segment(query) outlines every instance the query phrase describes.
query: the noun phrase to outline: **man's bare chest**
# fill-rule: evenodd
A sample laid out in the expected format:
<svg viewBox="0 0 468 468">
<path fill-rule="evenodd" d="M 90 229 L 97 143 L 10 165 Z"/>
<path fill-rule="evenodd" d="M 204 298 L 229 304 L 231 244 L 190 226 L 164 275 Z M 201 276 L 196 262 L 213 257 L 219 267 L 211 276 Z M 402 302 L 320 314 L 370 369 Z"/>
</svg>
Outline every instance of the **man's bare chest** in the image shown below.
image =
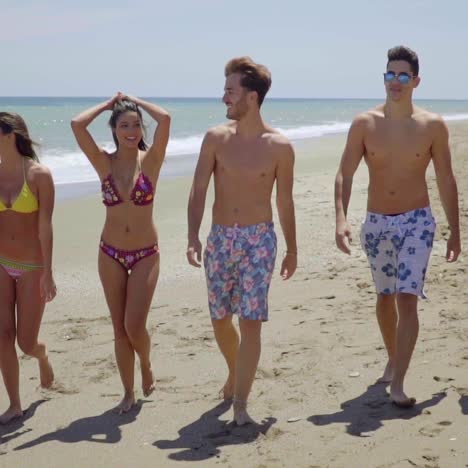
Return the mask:
<svg viewBox="0 0 468 468">
<path fill-rule="evenodd" d="M 217 169 L 232 175 L 250 178 L 263 177 L 274 174 L 276 166 L 276 160 L 274 152 L 269 149 L 259 145 L 257 146 L 247 147 L 239 145 L 228 145 L 218 151 L 216 157 L 217 165 Z"/>
<path fill-rule="evenodd" d="M 427 128 L 420 126 L 396 127 L 389 126 L 387 127 L 381 126 L 368 131 L 364 139 L 365 155 L 368 163 L 374 162 L 380 165 L 422 165 L 426 166 L 431 157 L 431 149 L 433 137 Z"/>
</svg>

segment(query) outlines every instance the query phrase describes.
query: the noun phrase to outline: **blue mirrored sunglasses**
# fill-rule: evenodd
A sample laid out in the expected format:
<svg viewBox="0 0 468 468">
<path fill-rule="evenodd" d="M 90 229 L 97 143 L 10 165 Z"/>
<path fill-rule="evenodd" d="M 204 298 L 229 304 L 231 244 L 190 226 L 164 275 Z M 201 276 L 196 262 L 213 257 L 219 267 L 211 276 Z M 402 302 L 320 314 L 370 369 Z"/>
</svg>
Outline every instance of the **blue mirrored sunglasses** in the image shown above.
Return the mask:
<svg viewBox="0 0 468 468">
<path fill-rule="evenodd" d="M 400 84 L 408 84 L 413 77 L 410 75 L 404 72 L 397 74 L 392 71 L 388 71 L 383 74 L 384 78 L 384 81 L 388 83 L 392 81 L 396 78 Z"/>
</svg>

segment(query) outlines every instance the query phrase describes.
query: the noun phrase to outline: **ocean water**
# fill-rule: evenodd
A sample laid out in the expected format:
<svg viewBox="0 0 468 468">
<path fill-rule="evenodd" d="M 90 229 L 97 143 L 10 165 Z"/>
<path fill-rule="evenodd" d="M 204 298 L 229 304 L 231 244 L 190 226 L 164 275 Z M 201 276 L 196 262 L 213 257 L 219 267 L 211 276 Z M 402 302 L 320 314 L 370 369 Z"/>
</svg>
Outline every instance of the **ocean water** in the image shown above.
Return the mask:
<svg viewBox="0 0 468 468">
<path fill-rule="evenodd" d="M 0 97 L 0 111 L 18 112 L 27 122 L 32 138 L 40 144 L 39 154 L 42 162 L 51 169 L 56 184 L 96 181 L 97 177 L 93 169 L 76 144 L 69 123 L 72 117 L 87 108 L 101 102 L 104 98 L 46 97 Z M 262 108 L 264 119 L 294 141 L 311 138 L 319 138 L 326 135 L 346 132 L 354 116 L 358 113 L 377 105 L 382 100 L 358 99 L 267 99 Z M 168 110 L 172 117 L 172 129 L 165 163 L 161 173 L 164 178 L 189 173 L 193 170 L 204 134 L 208 128 L 225 121 L 225 107 L 219 98 L 145 98 L 151 102 L 155 102 Z M 439 113 L 447 120 L 468 120 L 468 101 L 419 100 L 416 104 Z M 110 129 L 106 123 L 111 113 L 105 112 L 91 124 L 90 130 L 98 144 L 110 150 L 114 147 Z M 154 129 L 154 124 L 149 116 L 144 117 L 150 142 Z"/>
</svg>

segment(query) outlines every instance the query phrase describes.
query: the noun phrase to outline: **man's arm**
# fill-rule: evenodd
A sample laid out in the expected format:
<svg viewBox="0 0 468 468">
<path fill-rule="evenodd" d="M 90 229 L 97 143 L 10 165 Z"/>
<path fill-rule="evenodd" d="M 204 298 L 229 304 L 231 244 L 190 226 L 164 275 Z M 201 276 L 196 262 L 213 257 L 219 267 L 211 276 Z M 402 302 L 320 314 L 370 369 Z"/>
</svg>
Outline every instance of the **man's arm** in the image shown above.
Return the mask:
<svg viewBox="0 0 468 468">
<path fill-rule="evenodd" d="M 459 226 L 459 217 L 458 194 L 456 179 L 453 173 L 449 143 L 449 136 L 448 129 L 444 121 L 440 117 L 433 123 L 434 129 L 434 138 L 431 150 L 438 188 L 441 200 L 451 232 L 447 244 L 446 260 L 450 262 L 456 261 L 461 251 L 460 233 Z"/>
<path fill-rule="evenodd" d="M 216 131 L 214 129 L 207 132 L 203 141 L 199 157 L 189 198 L 188 207 L 188 237 L 187 260 L 192 266 L 201 267 L 201 253 L 202 247 L 199 238 L 199 231 L 203 216 L 205 205 L 206 195 L 211 176 L 215 167 L 215 153 Z"/>
<path fill-rule="evenodd" d="M 350 254 L 350 249 L 349 245 L 352 241 L 350 227 L 347 221 L 347 212 L 350 199 L 354 174 L 358 167 L 365 150 L 364 143 L 364 137 L 367 120 L 366 116 L 358 116 L 353 122 L 349 131 L 346 144 L 335 180 L 335 201 L 336 223 L 336 243 L 339 249 L 345 253 Z"/>
<path fill-rule="evenodd" d="M 277 187 L 276 201 L 279 219 L 285 240 L 286 246 L 286 254 L 283 260 L 280 274 L 285 280 L 290 278 L 294 273 L 297 267 L 297 249 L 296 234 L 295 211 L 293 196 L 293 187 L 294 151 L 290 143 L 287 141 L 281 143 L 282 147 L 276 172 L 276 183 Z"/>
</svg>

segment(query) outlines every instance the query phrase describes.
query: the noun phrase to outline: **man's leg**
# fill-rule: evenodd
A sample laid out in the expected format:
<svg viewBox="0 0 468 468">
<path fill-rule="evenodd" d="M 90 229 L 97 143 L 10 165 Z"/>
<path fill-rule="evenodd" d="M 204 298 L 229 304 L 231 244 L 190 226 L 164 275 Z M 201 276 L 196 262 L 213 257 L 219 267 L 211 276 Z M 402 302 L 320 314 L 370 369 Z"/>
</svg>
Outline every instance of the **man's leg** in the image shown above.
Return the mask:
<svg viewBox="0 0 468 468">
<path fill-rule="evenodd" d="M 228 378 L 222 390 L 224 400 L 228 400 L 232 398 L 234 394 L 236 363 L 239 347 L 239 336 L 232 322 L 232 315 L 230 313 L 222 319 L 212 319 L 212 323 L 215 337 L 220 350 L 226 361 L 228 368 Z"/>
<path fill-rule="evenodd" d="M 257 320 L 239 319 L 239 324 L 241 335 L 241 340 L 238 351 L 235 379 L 234 419 L 238 425 L 254 422 L 248 414 L 246 409 L 247 401 L 256 373 L 261 351 L 261 332 L 262 320 Z"/>
<path fill-rule="evenodd" d="M 394 374 L 395 350 L 397 327 L 397 322 L 398 318 L 396 304 L 396 299 L 395 294 L 388 295 L 382 294 L 377 295 L 376 313 L 377 319 L 388 356 L 388 361 L 382 377 L 378 379 L 378 382 L 385 383 L 391 382 Z"/>
<path fill-rule="evenodd" d="M 397 329 L 396 342 L 396 348 L 394 364 L 394 373 L 390 388 L 390 397 L 396 403 L 405 406 L 413 406 L 416 401 L 412 398 L 408 398 L 403 389 L 404 378 L 416 343 L 419 329 L 419 324 L 417 312 L 417 302 L 418 298 L 416 295 L 401 293 L 397 294 L 398 316 L 399 316 Z"/>
<path fill-rule="evenodd" d="M 400 238 L 392 230 L 385 216 L 368 212 L 360 234 L 361 246 L 367 257 L 376 289 L 377 294 L 376 309 L 376 315 L 388 356 L 388 361 L 382 376 L 376 381 L 384 383 L 391 382 L 393 376 L 397 322 L 397 311 L 395 294 L 397 277 L 397 264 L 398 242 L 394 242 Z"/>
</svg>

